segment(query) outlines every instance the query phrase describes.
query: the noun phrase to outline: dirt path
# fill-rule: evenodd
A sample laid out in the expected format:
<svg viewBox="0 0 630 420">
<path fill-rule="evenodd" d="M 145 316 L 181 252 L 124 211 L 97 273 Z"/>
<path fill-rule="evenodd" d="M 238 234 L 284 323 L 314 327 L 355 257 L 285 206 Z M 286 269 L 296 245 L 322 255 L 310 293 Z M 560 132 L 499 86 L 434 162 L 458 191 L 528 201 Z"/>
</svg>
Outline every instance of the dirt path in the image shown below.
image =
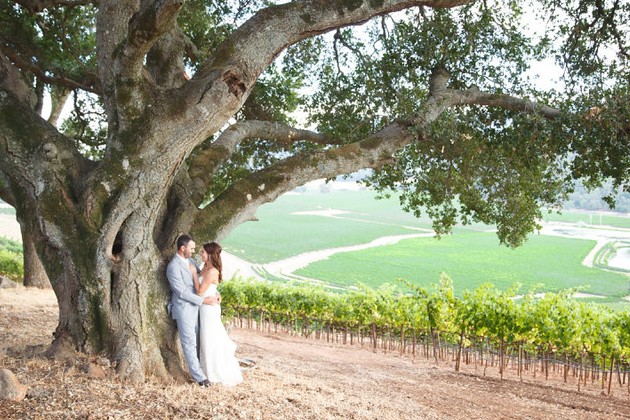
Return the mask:
<svg viewBox="0 0 630 420">
<path fill-rule="evenodd" d="M 546 381 L 528 376 L 521 382 L 511 373 L 503 380 L 490 368 L 485 376 L 470 366 L 466 372 L 456 373 L 450 363 L 437 366 L 423 358 L 401 357 L 395 354 L 375 353 L 365 348 L 232 328 L 230 334 L 238 345 L 237 356 L 254 360 L 257 366 L 244 372 L 245 383 L 234 388 L 214 387 L 206 391 L 194 385 L 161 384 L 150 381 L 140 386 L 120 383 L 109 368 L 102 378 L 86 372 L 87 359 L 80 355 L 72 365 L 64 365 L 44 359 L 41 355 L 49 342 L 56 323 L 57 309 L 53 292 L 25 289 L 0 290 L 0 368 L 10 368 L 22 383 L 29 387 L 28 397 L 20 402 L 0 401 L 0 418 L 56 418 L 206 418 L 229 419 L 450 419 L 626 419 L 630 417 L 630 398 L 627 388 L 613 385 L 613 396 L 601 396 L 601 386 L 597 383 L 578 393 L 575 383 L 563 384 L 560 377 Z"/>
</svg>

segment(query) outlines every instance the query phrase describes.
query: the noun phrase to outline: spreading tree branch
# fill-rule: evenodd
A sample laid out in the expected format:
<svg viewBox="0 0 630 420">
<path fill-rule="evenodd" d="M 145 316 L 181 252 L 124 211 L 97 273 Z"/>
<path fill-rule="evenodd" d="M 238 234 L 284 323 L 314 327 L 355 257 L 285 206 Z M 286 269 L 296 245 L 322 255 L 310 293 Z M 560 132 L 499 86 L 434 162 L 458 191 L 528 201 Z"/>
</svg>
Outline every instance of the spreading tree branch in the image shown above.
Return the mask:
<svg viewBox="0 0 630 420">
<path fill-rule="evenodd" d="M 0 45 L 1 51 L 13 62 L 16 67 L 31 73 L 40 80 L 49 85 L 53 85 L 72 90 L 75 89 L 80 89 L 97 94 L 102 94 L 102 89 L 98 77 L 95 73 L 87 71 L 77 77 L 69 77 L 63 74 L 63 72 L 53 68 L 44 69 L 25 58 L 12 48 L 7 47 L 3 41 Z"/>
<path fill-rule="evenodd" d="M 196 236 L 208 238 L 220 238 L 242 222 L 252 218 L 257 208 L 264 203 L 271 202 L 280 195 L 304 184 L 309 181 L 322 178 L 331 178 L 338 175 L 351 173 L 363 168 L 377 168 L 392 162 L 394 153 L 416 138 L 408 129 L 408 124 L 395 123 L 388 126 L 359 142 L 313 153 L 297 154 L 257 172 L 235 183 L 197 214 L 192 231 Z M 235 209 L 236 204 L 239 208 Z"/>
<path fill-rule="evenodd" d="M 141 10 L 133 16 L 129 23 L 129 30 L 127 38 L 121 48 L 118 58 L 119 62 L 118 75 L 123 81 L 133 80 L 137 80 L 141 78 L 145 57 L 158 38 L 164 34 L 172 30 L 175 25 L 178 14 L 184 2 L 180 0 L 162 0 L 149 3 L 149 6 Z"/>
<path fill-rule="evenodd" d="M 179 27 L 174 26 L 171 30 L 159 38 L 147 55 L 146 60 L 146 67 L 154 82 L 158 85 L 165 88 L 175 88 L 180 87 L 185 83 L 187 79 L 184 68 L 184 58 L 190 41 Z"/>
<path fill-rule="evenodd" d="M 340 0 L 323 2 L 319 0 L 292 1 L 262 9 L 230 35 L 217 49 L 216 53 L 206 61 L 180 93 L 180 98 L 174 102 L 180 104 L 186 103 L 188 107 L 196 110 L 197 119 L 207 116 L 210 109 L 218 108 L 231 116 L 242 106 L 259 76 L 269 64 L 287 47 L 301 40 L 346 26 L 361 24 L 374 17 L 422 5 L 435 8 L 448 8 L 460 6 L 473 0 L 392 0 L 384 2 L 365 1 L 351 2 Z M 198 128 L 202 134 L 201 138 L 208 138 L 217 129 L 206 122 Z M 172 138 L 172 142 L 181 140 Z"/>
<path fill-rule="evenodd" d="M 50 91 L 51 107 L 51 112 L 48 121 L 56 127 L 59 122 L 60 117 L 63 109 L 72 91 L 64 88 L 55 87 Z"/>
<path fill-rule="evenodd" d="M 475 86 L 465 90 L 456 90 L 447 88 L 449 73 L 443 67 L 436 67 L 432 72 L 430 83 L 430 95 L 414 122 L 415 127 L 423 127 L 428 121 L 432 121 L 447 108 L 465 105 L 480 105 L 500 108 L 508 110 L 541 115 L 548 119 L 556 119 L 563 115 L 562 111 L 544 104 L 509 95 L 484 92 L 480 90 Z"/>
<path fill-rule="evenodd" d="M 234 150 L 238 144 L 244 140 L 255 138 L 270 140 L 288 144 L 297 141 L 308 141 L 322 145 L 342 144 L 340 140 L 332 138 L 326 135 L 309 130 L 296 128 L 280 123 L 264 121 L 242 121 L 234 124 L 224 131 L 214 144 L 218 147 L 223 147 L 229 150 Z"/>
<path fill-rule="evenodd" d="M 0 53 L 0 90 L 4 90 L 13 94 L 21 102 L 30 108 L 34 107 L 37 101 L 37 97 L 33 89 L 24 81 L 19 72 L 12 64 L 8 58 L 4 54 Z"/>
<path fill-rule="evenodd" d="M 76 213 L 80 212 L 79 208 L 69 197 L 81 191 L 81 186 L 92 163 L 78 152 L 73 141 L 60 133 L 57 129 L 43 119 L 9 90 L 4 92 L 0 91 L 0 125 L 4 129 L 0 131 L 0 170 L 8 179 L 14 191 L 19 190 L 35 197 L 47 194 L 59 194 L 58 205 L 64 205 L 68 212 Z M 45 183 L 34 183 L 34 180 L 45 180 Z M 24 136 L 25 130 L 30 135 Z M 68 217 L 79 217 L 74 214 Z M 22 200 L 23 204 L 29 200 Z M 60 213 L 59 217 L 66 217 Z"/>
<path fill-rule="evenodd" d="M 564 114 L 561 110 L 536 102 L 508 95 L 496 94 L 482 92 L 477 89 L 469 89 L 458 94 L 460 105 L 472 104 L 496 107 L 508 110 L 541 115 L 546 118 L 551 120 L 559 118 Z"/>
<path fill-rule="evenodd" d="M 142 114 L 143 110 L 156 99 L 150 90 L 154 83 L 144 69 L 146 56 L 161 36 L 176 28 L 176 19 L 184 2 L 179 0 L 161 0 L 153 2 L 141 2 L 145 7 L 139 10 L 136 2 L 118 2 L 114 0 L 100 0 L 97 18 L 97 57 L 104 94 L 104 102 L 109 118 L 110 125 L 115 126 L 119 124 L 122 126 L 131 119 Z"/>
<path fill-rule="evenodd" d="M 307 141 L 321 145 L 340 145 L 341 141 L 322 134 L 308 130 L 294 128 L 283 124 L 264 121 L 240 121 L 227 128 L 212 145 L 195 156 L 190 165 L 189 173 L 194 185 L 198 186 L 193 193 L 195 202 L 200 202 L 207 189 L 207 181 L 216 171 L 234 152 L 243 141 L 254 139 L 263 139 L 288 144 L 298 141 Z"/>
</svg>

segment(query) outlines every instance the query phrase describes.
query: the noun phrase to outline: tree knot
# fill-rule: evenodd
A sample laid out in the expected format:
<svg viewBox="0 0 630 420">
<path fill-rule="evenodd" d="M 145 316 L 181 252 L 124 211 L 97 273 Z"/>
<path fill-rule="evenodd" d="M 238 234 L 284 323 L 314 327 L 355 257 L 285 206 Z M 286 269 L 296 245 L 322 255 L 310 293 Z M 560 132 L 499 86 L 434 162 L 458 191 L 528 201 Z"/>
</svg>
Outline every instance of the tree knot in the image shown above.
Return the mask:
<svg viewBox="0 0 630 420">
<path fill-rule="evenodd" d="M 56 146 L 52 143 L 47 143 L 43 145 L 44 156 L 48 161 L 52 161 L 57 159 L 58 155 L 58 150 Z"/>
<path fill-rule="evenodd" d="M 223 76 L 223 80 L 226 84 L 229 92 L 235 96 L 236 98 L 240 99 L 245 92 L 246 88 L 245 84 L 236 73 L 229 69 Z"/>
</svg>

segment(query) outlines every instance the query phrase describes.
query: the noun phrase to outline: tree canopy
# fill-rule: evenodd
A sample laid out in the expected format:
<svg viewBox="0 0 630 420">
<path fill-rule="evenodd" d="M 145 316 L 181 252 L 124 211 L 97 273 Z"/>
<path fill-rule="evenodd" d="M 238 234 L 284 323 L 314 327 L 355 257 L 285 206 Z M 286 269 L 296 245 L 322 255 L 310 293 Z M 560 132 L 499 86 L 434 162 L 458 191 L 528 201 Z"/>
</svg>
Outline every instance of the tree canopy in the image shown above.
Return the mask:
<svg viewBox="0 0 630 420">
<path fill-rule="evenodd" d="M 225 125 L 206 132 L 189 159 L 204 155 L 210 144 L 229 131 L 240 131 L 228 146 L 230 153 L 213 168 L 217 175 L 195 196 L 199 206 L 209 203 L 236 181 L 297 154 L 330 149 L 360 141 L 393 124 L 401 124 L 415 138 L 399 149 L 394 162 L 377 168 L 369 183 L 376 188 L 403 190 L 402 206 L 416 213 L 425 210 L 435 218 L 437 232 L 447 232 L 456 220 L 498 223 L 500 240 L 515 246 L 533 229 L 542 205 L 558 206 L 576 178 L 586 178 L 588 185 L 598 186 L 608 177 L 615 179 L 614 190 L 627 187 L 628 85 L 628 5 L 619 1 L 555 1 L 501 2 L 458 1 L 424 2 L 330 2 L 326 7 L 310 1 L 274 5 L 261 1 L 227 1 L 144 4 L 136 11 L 124 30 L 127 40 L 107 46 L 108 51 L 124 48 L 136 55 L 136 76 L 158 88 L 183 88 L 189 78 L 236 47 L 261 44 L 261 38 L 274 38 L 262 32 L 294 16 L 314 28 L 281 29 L 287 39 L 263 54 L 254 86 L 245 90 L 243 100 Z M 98 13 L 103 4 L 89 1 L 4 1 L 2 7 L 2 53 L 38 95 L 36 105 L 41 108 L 44 90 L 50 92 L 54 101 L 63 93 L 74 92 L 74 112 L 61 128 L 85 155 L 99 160 L 107 148 L 108 126 L 112 121 L 106 83 L 96 55 Z M 119 5 L 111 16 L 101 12 L 102 26 L 112 25 L 125 8 Z M 336 23 L 322 26 L 312 20 L 330 13 Z M 531 68 L 542 72 L 537 81 Z M 130 58 L 123 53 L 118 66 Z"/>
<path fill-rule="evenodd" d="M 284 2 L 262 0 L 174 1 L 2 0 L 0 8 L 0 198 L 15 206 L 23 231 L 30 234 L 63 308 L 55 338 L 68 337 L 75 347 L 138 355 L 124 369 L 157 369 L 152 352 L 167 360 L 173 331 L 159 326 L 157 302 L 166 292 L 162 282 L 151 280 L 161 269 L 153 256 L 170 254 L 177 234 L 187 231 L 200 238 L 219 239 L 237 225 L 252 218 L 257 207 L 310 180 L 373 169 L 367 183 L 384 194 L 392 190 L 401 192 L 401 206 L 415 213 L 426 211 L 434 220 L 436 232 L 445 234 L 457 221 L 496 224 L 500 241 L 517 247 L 537 226 L 543 206 L 558 207 L 579 178 L 592 188 L 610 181 L 610 201 L 617 191 L 630 189 L 628 32 L 630 4 L 619 0 L 542 0 L 520 1 L 307 0 Z M 73 104 L 71 115 L 56 128 L 60 110 L 68 96 Z M 40 117 L 46 97 L 51 99 L 50 123 Z M 125 317 L 138 305 L 140 314 L 134 322 Z"/>
</svg>

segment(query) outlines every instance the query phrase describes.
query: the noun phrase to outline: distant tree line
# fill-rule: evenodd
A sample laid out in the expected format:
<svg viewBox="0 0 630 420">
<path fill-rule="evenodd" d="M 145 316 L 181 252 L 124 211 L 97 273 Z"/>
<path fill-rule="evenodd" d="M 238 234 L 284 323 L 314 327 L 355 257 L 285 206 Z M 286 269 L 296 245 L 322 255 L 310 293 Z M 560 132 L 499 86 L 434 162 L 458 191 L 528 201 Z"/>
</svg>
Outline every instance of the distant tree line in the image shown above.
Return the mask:
<svg viewBox="0 0 630 420">
<path fill-rule="evenodd" d="M 610 208 L 604 199 L 607 195 L 611 195 L 612 185 L 605 185 L 590 191 L 587 187 L 579 183 L 575 185 L 575 191 L 569 195 L 568 199 L 564 204 L 564 209 L 573 209 L 591 211 L 611 211 L 621 213 L 630 213 L 630 193 L 626 192 L 620 192 L 615 196 L 614 203 L 614 208 Z"/>
</svg>

